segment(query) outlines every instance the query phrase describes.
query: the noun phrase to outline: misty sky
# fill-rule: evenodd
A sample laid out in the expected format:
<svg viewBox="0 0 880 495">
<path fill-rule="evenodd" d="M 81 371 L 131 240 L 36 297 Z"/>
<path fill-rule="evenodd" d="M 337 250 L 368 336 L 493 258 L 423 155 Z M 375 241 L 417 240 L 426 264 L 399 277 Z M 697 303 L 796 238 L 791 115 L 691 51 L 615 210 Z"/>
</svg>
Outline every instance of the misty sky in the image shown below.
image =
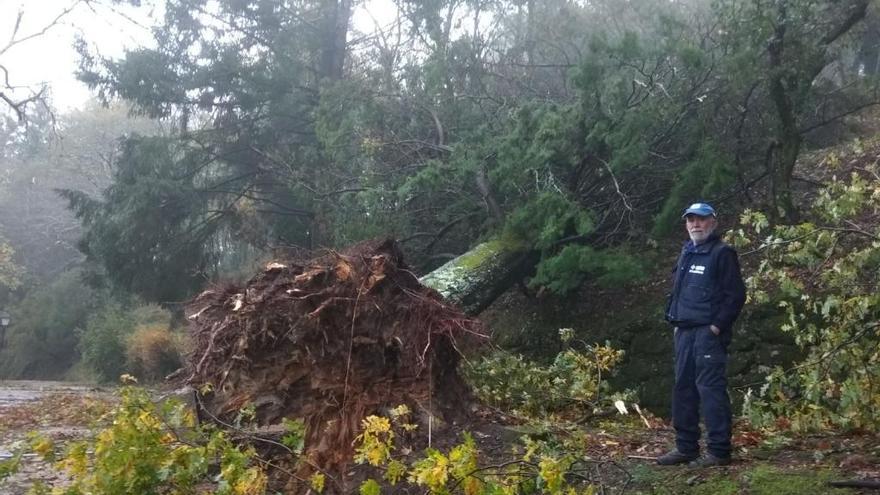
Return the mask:
<svg viewBox="0 0 880 495">
<path fill-rule="evenodd" d="M 62 111 L 82 106 L 90 97 L 90 91 L 74 78 L 78 56 L 72 45 L 76 35 L 82 36 L 104 56 L 120 57 L 125 49 L 150 43 L 149 26 L 163 15 L 162 0 L 144 0 L 140 8 L 124 5 L 113 5 L 109 2 L 88 4 L 74 0 L 44 0 L 25 2 L 21 0 L 0 0 L 0 51 L 12 37 L 18 12 L 23 12 L 16 39 L 21 39 L 41 31 L 66 9 L 73 7 L 72 11 L 45 33 L 10 48 L 0 55 L 0 64 L 9 71 L 9 83 L 14 86 L 37 87 L 44 82 L 50 85 L 53 105 Z M 361 31 L 370 31 L 375 20 L 384 24 L 392 19 L 394 9 L 392 0 L 369 0 L 355 11 L 353 21 L 354 27 Z M 16 95 L 20 98 L 27 96 L 24 88 Z"/>
</svg>

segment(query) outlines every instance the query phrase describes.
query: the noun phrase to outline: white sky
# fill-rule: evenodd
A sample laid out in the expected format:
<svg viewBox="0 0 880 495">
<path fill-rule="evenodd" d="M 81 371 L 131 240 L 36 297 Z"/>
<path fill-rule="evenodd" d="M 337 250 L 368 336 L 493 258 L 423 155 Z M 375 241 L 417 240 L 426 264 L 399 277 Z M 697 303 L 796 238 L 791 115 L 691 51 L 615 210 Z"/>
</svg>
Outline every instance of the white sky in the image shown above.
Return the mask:
<svg viewBox="0 0 880 495">
<path fill-rule="evenodd" d="M 122 4 L 113 6 L 110 1 L 90 5 L 74 0 L 0 0 L 0 52 L 12 36 L 18 12 L 24 12 L 16 37 L 20 39 L 38 32 L 47 26 L 62 12 L 73 5 L 74 9 L 46 33 L 12 47 L 0 56 L 0 64 L 9 71 L 9 81 L 11 85 L 37 87 L 46 82 L 50 87 L 54 106 L 62 112 L 74 108 L 81 108 L 91 95 L 87 87 L 74 78 L 78 57 L 73 45 L 76 35 L 82 36 L 104 56 L 120 57 L 126 48 L 132 48 L 150 42 L 151 38 L 148 28 L 162 13 L 162 0 L 142 0 L 142 7 L 138 8 Z M 385 24 L 393 19 L 394 5 L 392 0 L 368 0 L 353 13 L 353 26 L 361 32 L 372 31 L 373 19 Z M 19 93 L 20 98 L 26 93 Z"/>
<path fill-rule="evenodd" d="M 151 7 L 135 8 L 124 5 L 97 5 L 93 7 L 75 0 L 41 0 L 24 2 L 20 0 L 0 0 L 0 51 L 12 37 L 18 12 L 23 12 L 16 39 L 21 39 L 41 31 L 66 9 L 74 5 L 73 10 L 42 35 L 27 40 L 11 48 L 0 56 L 0 63 L 9 70 L 9 82 L 16 86 L 38 86 L 44 82 L 50 86 L 55 106 L 62 111 L 75 107 L 80 107 L 90 96 L 87 88 L 76 80 L 73 73 L 76 69 L 78 56 L 73 46 L 75 35 L 81 35 L 98 47 L 103 56 L 121 56 L 126 47 L 132 47 L 149 41 L 150 35 L 146 27 L 150 22 Z"/>
</svg>

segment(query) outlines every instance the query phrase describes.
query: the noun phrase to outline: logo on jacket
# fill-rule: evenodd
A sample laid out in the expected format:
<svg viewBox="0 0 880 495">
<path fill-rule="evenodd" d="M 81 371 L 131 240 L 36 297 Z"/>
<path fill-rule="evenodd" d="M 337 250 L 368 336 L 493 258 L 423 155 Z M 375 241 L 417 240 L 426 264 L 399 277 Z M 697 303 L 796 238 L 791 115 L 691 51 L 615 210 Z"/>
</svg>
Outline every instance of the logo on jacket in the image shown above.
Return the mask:
<svg viewBox="0 0 880 495">
<path fill-rule="evenodd" d="M 703 275 L 705 271 L 705 266 L 692 264 L 690 267 L 689 272 L 690 273 L 696 274 Z"/>
</svg>

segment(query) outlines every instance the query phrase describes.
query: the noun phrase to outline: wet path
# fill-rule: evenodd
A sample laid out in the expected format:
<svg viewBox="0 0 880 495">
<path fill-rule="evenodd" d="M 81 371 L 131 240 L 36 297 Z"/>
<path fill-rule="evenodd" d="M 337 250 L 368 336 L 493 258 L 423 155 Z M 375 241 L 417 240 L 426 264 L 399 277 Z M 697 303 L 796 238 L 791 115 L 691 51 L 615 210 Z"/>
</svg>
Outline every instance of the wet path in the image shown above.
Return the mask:
<svg viewBox="0 0 880 495">
<path fill-rule="evenodd" d="M 51 394 L 67 393 L 74 394 L 83 394 L 89 392 L 96 391 L 95 386 L 63 382 L 43 381 L 0 381 L 0 415 L 3 409 L 20 404 L 24 402 L 34 401 Z"/>
<path fill-rule="evenodd" d="M 113 389 L 78 383 L 49 381 L 0 381 L 0 462 L 8 461 L 14 457 L 13 453 L 22 450 L 22 442 L 26 441 L 28 432 L 34 431 L 52 440 L 56 447 L 56 454 L 63 452 L 68 442 L 86 437 L 89 433 L 88 423 L 93 419 L 87 415 L 94 414 L 100 416 L 101 412 L 82 409 L 86 404 L 110 399 L 113 395 Z M 53 463 L 24 448 L 24 453 L 14 473 L 4 479 L 0 479 L 0 495 L 28 495 L 37 482 L 61 489 L 69 484 L 70 479 L 67 473 L 53 467 Z"/>
<path fill-rule="evenodd" d="M 50 395 L 67 394 L 80 396 L 99 391 L 94 385 L 89 385 L 66 382 L 44 381 L 0 381 L 0 419 L 9 410 L 26 403 L 38 400 Z M 0 441 L 0 461 L 12 457 L 12 453 Z M 6 432 L 0 432 L 0 440 L 6 440 Z"/>
</svg>

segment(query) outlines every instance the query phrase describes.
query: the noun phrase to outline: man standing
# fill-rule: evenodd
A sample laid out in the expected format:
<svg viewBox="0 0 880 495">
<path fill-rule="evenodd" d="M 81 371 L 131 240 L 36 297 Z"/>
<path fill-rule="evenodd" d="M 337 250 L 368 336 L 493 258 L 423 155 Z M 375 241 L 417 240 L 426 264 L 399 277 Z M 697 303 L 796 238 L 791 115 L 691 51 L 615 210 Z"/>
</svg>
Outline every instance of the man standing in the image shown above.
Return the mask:
<svg viewBox="0 0 880 495">
<path fill-rule="evenodd" d="M 745 290 L 736 253 L 733 248 L 721 241 L 715 230 L 717 226 L 716 211 L 707 203 L 695 203 L 686 208 L 683 217 L 690 240 L 685 245 L 678 259 L 673 276 L 673 284 L 665 317 L 674 327 L 675 369 L 675 383 L 672 402 L 673 424 L 676 434 L 676 449 L 658 458 L 658 464 L 665 465 L 688 463 L 694 468 L 730 464 L 732 416 L 726 377 L 727 348 L 731 340 L 731 329 L 745 302 Z M 707 453 L 699 457 L 700 421 L 701 410 L 707 433 Z"/>
</svg>

